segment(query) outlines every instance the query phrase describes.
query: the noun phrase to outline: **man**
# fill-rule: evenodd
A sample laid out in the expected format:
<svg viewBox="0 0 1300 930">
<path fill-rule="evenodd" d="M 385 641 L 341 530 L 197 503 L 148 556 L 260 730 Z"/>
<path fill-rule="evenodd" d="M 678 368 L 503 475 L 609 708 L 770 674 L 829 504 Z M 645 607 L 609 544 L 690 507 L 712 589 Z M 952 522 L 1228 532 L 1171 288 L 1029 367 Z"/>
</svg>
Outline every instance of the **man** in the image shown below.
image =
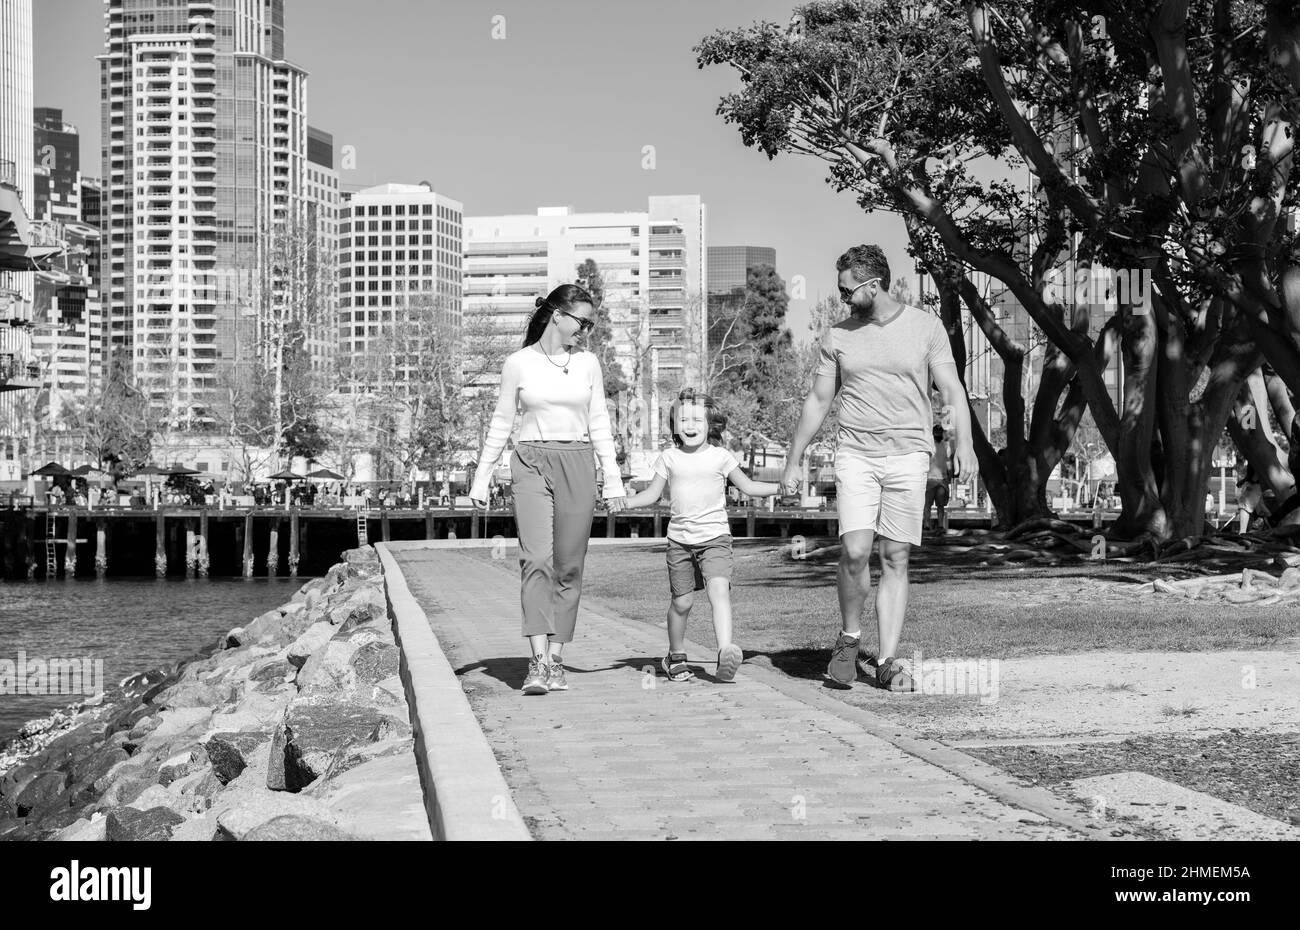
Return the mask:
<svg viewBox="0 0 1300 930">
<path fill-rule="evenodd" d="M 952 450 L 942 426 L 936 424 L 933 428 L 934 452 L 931 458 L 927 480 L 924 507 L 924 518 L 927 529 L 932 532 L 944 528 L 944 512 L 949 499 L 949 490 L 948 486 L 951 475 L 952 459 Z M 937 509 L 937 519 L 932 521 L 930 515 L 932 505 Z"/>
<path fill-rule="evenodd" d="M 958 482 L 976 470 L 968 406 L 944 328 L 934 316 L 889 297 L 890 271 L 882 250 L 873 244 L 853 247 L 837 261 L 840 297 L 853 311 L 849 318 L 833 326 L 822 339 L 820 362 L 792 441 L 782 482 L 788 493 L 797 493 L 803 453 L 825 419 L 838 392 L 840 404 L 835 470 L 842 552 L 837 581 L 842 631 L 834 646 L 827 674 L 838 685 L 852 687 L 861 635 L 860 619 L 870 588 L 869 560 L 874 541 L 880 539 L 881 577 L 876 597 L 879 649 L 876 684 L 891 691 L 915 691 L 915 683 L 895 658 L 908 598 L 908 565 L 911 545 L 920 543 L 926 485 L 933 445 L 930 388 L 933 382 L 952 414 L 955 444 L 953 462 Z"/>
</svg>

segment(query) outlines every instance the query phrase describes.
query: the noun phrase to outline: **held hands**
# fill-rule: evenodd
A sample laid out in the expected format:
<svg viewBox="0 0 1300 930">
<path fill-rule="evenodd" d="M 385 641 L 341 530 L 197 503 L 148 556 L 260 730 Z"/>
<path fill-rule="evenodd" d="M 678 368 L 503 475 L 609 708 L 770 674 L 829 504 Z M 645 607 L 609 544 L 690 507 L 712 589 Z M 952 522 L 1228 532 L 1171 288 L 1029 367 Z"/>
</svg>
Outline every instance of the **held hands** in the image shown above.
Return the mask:
<svg viewBox="0 0 1300 930">
<path fill-rule="evenodd" d="M 471 497 L 471 501 L 476 510 L 482 510 L 486 511 L 488 509 L 488 505 L 487 501 L 479 498 Z"/>
<path fill-rule="evenodd" d="M 618 497 L 605 499 L 605 504 L 606 508 L 609 513 L 617 513 L 622 511 L 626 508 L 627 498 L 625 497 Z"/>
<path fill-rule="evenodd" d="M 953 462 L 956 481 L 961 482 L 965 481 L 978 472 L 978 463 L 972 445 L 968 443 L 963 443 L 958 446 L 953 456 Z"/>
<path fill-rule="evenodd" d="M 799 493 L 802 482 L 802 478 L 801 469 L 797 463 L 793 466 L 789 465 L 784 469 L 780 486 L 781 491 L 786 495 L 793 496 Z"/>
</svg>

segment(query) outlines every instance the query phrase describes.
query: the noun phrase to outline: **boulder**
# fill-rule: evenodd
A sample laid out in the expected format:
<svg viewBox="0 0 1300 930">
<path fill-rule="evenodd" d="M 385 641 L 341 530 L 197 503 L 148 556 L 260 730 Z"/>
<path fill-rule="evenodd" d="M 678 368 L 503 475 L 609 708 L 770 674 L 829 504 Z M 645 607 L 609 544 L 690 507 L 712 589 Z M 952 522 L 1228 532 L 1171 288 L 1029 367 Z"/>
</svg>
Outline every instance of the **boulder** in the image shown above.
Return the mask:
<svg viewBox="0 0 1300 930">
<path fill-rule="evenodd" d="M 229 840 L 244 840 L 252 830 L 280 816 L 291 815 L 307 817 L 337 826 L 338 819 L 323 802 L 316 799 L 290 794 L 270 793 L 255 789 L 235 792 L 222 797 L 220 806 L 213 809 L 217 825 L 218 838 Z"/>
<path fill-rule="evenodd" d="M 178 794 L 159 784 L 154 784 L 145 789 L 140 795 L 125 806 L 140 811 L 145 811 L 160 807 L 169 809 L 179 813 L 184 806 L 181 798 Z"/>
<path fill-rule="evenodd" d="M 400 651 L 397 646 L 382 642 L 371 642 L 361 647 L 351 659 L 351 664 L 359 681 L 369 684 L 373 684 L 398 674 L 400 665 Z"/>
<path fill-rule="evenodd" d="M 110 841 L 162 841 L 171 839 L 174 828 L 183 823 L 185 818 L 169 808 L 162 806 L 142 811 L 127 807 L 113 808 L 106 813 L 105 840 Z"/>
<path fill-rule="evenodd" d="M 388 620 L 387 603 L 381 586 L 377 584 L 365 584 L 344 596 L 336 604 L 332 604 L 326 609 L 329 622 L 339 627 L 343 633 L 364 625 Z"/>
<path fill-rule="evenodd" d="M 228 687 L 221 688 L 199 683 L 182 683 L 158 695 L 154 702 L 157 707 L 164 709 L 189 708 L 214 708 L 224 703 L 229 697 L 230 691 Z"/>
<path fill-rule="evenodd" d="M 356 837 L 326 821 L 301 815 L 288 814 L 275 817 L 247 832 L 243 837 L 243 841 L 354 841 Z"/>
<path fill-rule="evenodd" d="M 33 814 L 40 815 L 58 807 L 69 807 L 71 799 L 67 796 L 68 778 L 66 772 L 46 770 L 37 774 L 14 798 L 14 806 L 17 817 L 24 818 Z"/>
<path fill-rule="evenodd" d="M 106 832 L 106 817 L 101 813 L 95 813 L 89 819 L 85 818 L 78 819 L 76 822 L 60 831 L 53 839 L 66 842 L 99 842 L 105 840 Z"/>
<path fill-rule="evenodd" d="M 274 791 L 297 792 L 329 772 L 331 767 L 352 744 L 377 742 L 391 732 L 391 719 L 374 709 L 353 704 L 324 702 L 291 706 L 283 722 L 276 730 L 272 742 L 266 785 Z"/>
<path fill-rule="evenodd" d="M 225 785 L 240 775 L 248 765 L 248 756 L 259 746 L 270 738 L 269 733 L 259 732 L 243 733 L 215 733 L 204 745 L 207 757 L 218 780 Z"/>
<path fill-rule="evenodd" d="M 287 661 L 295 668 L 300 670 L 306 663 L 313 653 L 325 645 L 333 636 L 336 631 L 334 626 L 327 622 L 322 621 L 313 624 L 291 644 L 286 654 Z"/>
<path fill-rule="evenodd" d="M 188 819 L 173 830 L 171 838 L 173 842 L 187 841 L 208 842 L 216 838 L 217 825 L 214 818 L 201 815 L 200 816 Z"/>
<path fill-rule="evenodd" d="M 356 690 L 356 674 L 350 662 L 360 646 L 345 639 L 333 638 L 310 657 L 297 674 L 295 683 L 300 694 L 311 685 L 312 691 L 340 694 L 354 694 Z"/>
<path fill-rule="evenodd" d="M 75 768 L 72 773 L 71 781 L 73 788 L 72 803 L 77 804 L 90 803 L 100 795 L 101 789 L 95 788 L 106 776 L 122 763 L 126 762 L 130 757 L 122 748 L 110 747 L 108 749 L 90 758 L 86 763 Z"/>
<path fill-rule="evenodd" d="M 104 809 L 125 806 L 141 794 L 150 786 L 157 783 L 157 774 L 142 766 L 126 772 L 119 771 L 118 776 L 103 790 L 97 806 Z"/>
<path fill-rule="evenodd" d="M 297 670 L 285 659 L 276 657 L 260 660 L 251 667 L 248 676 L 249 682 L 263 682 L 272 681 L 278 683 L 282 682 Z"/>
</svg>

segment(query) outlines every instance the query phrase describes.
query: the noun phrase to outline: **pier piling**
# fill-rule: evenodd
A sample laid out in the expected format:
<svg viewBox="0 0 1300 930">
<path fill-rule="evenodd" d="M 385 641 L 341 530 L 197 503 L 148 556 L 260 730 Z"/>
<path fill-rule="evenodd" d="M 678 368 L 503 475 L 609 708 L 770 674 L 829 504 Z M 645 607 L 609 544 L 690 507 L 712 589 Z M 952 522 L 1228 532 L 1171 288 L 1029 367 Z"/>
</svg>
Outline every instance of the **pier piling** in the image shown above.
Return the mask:
<svg viewBox="0 0 1300 930">
<path fill-rule="evenodd" d="M 294 507 L 291 512 L 290 526 L 289 573 L 291 577 L 296 578 L 298 574 L 300 532 L 298 508 Z"/>
<path fill-rule="evenodd" d="M 243 526 L 243 552 L 242 561 L 244 578 L 253 578 L 254 564 L 253 533 L 253 516 L 251 512 L 245 515 Z"/>
<path fill-rule="evenodd" d="M 279 553 L 278 549 L 279 541 L 279 520 L 275 519 L 272 523 L 269 535 L 269 545 L 267 557 L 267 569 L 268 577 L 276 577 L 278 574 L 279 562 Z"/>
<path fill-rule="evenodd" d="M 155 566 L 157 577 L 162 578 L 166 577 L 168 567 L 167 561 L 165 516 L 160 510 L 155 517 L 156 529 L 156 543 Z"/>
<path fill-rule="evenodd" d="M 76 511 L 71 511 L 68 516 L 66 549 L 64 561 L 64 569 L 65 577 L 70 579 L 75 578 L 77 567 L 77 529 L 78 519 Z"/>
<path fill-rule="evenodd" d="M 101 579 L 106 576 L 109 563 L 107 521 L 98 518 L 96 526 L 95 571 L 97 577 Z"/>
</svg>

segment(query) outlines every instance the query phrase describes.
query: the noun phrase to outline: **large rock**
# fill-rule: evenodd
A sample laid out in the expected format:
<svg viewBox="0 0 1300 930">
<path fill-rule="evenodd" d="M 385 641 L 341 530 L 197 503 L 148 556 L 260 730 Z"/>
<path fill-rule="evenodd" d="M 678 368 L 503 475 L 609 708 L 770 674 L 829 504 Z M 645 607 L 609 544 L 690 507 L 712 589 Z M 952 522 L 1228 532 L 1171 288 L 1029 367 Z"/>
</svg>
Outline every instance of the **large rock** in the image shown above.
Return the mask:
<svg viewBox="0 0 1300 930">
<path fill-rule="evenodd" d="M 82 818 L 62 830 L 53 838 L 58 841 L 71 842 L 99 842 L 105 840 L 107 823 L 105 815 L 97 812 L 88 819 Z"/>
<path fill-rule="evenodd" d="M 295 667 L 289 663 L 286 658 L 275 657 L 261 660 L 250 667 L 248 675 L 248 682 L 265 682 L 270 681 L 283 682 L 295 672 Z"/>
<path fill-rule="evenodd" d="M 70 799 L 67 794 L 68 780 L 67 773 L 60 771 L 43 771 L 36 775 L 16 796 L 14 800 L 16 814 L 20 818 L 28 817 L 34 814 L 39 816 L 57 807 L 70 807 Z"/>
<path fill-rule="evenodd" d="M 351 663 L 359 681 L 369 684 L 374 684 L 398 674 L 400 665 L 400 650 L 393 644 L 376 641 L 362 646 L 352 658 Z"/>
<path fill-rule="evenodd" d="M 186 822 L 176 827 L 173 831 L 171 838 L 173 842 L 189 841 L 194 842 L 207 842 L 215 839 L 217 828 L 215 818 L 200 815 L 186 820 Z"/>
<path fill-rule="evenodd" d="M 157 696 L 154 703 L 157 707 L 165 709 L 190 708 L 215 708 L 227 701 L 230 695 L 230 688 L 221 688 L 199 683 L 182 683 Z"/>
<path fill-rule="evenodd" d="M 227 784 L 241 774 L 248 765 L 248 758 L 255 749 L 270 738 L 270 734 L 263 732 L 249 733 L 216 733 L 203 745 L 215 775 L 222 785 Z"/>
<path fill-rule="evenodd" d="M 109 809 L 127 805 L 152 785 L 157 783 L 157 774 L 142 765 L 128 770 L 119 769 L 116 778 L 103 790 L 97 806 L 101 809 Z"/>
<path fill-rule="evenodd" d="M 275 817 L 247 832 L 243 837 L 244 841 L 351 841 L 357 838 L 328 822 L 303 815 L 288 814 Z"/>
<path fill-rule="evenodd" d="M 286 659 L 295 668 L 301 670 L 313 653 L 320 649 L 334 636 L 336 629 L 330 623 L 322 621 L 313 624 L 290 645 L 286 653 Z"/>
<path fill-rule="evenodd" d="M 372 708 L 343 703 L 326 703 L 292 705 L 282 723 L 273 736 L 266 785 L 274 791 L 297 792 L 329 772 L 336 759 L 340 759 L 351 745 L 378 742 L 393 731 L 393 719 Z"/>
<path fill-rule="evenodd" d="M 348 632 L 358 627 L 373 623 L 388 621 L 387 604 L 382 588 L 379 584 L 364 584 L 345 596 L 335 595 L 340 599 L 337 604 L 331 604 L 327 609 L 327 617 L 330 623 L 340 627 L 341 632 Z"/>
<path fill-rule="evenodd" d="M 300 693 L 310 686 L 314 692 L 347 695 L 356 694 L 356 674 L 351 665 L 351 660 L 360 646 L 345 639 L 333 638 L 313 654 L 298 672 L 295 683 Z"/>
<path fill-rule="evenodd" d="M 223 795 L 220 806 L 213 808 L 218 828 L 218 838 L 229 840 L 244 840 L 252 830 L 280 816 L 293 815 L 310 818 L 338 826 L 338 819 L 325 804 L 315 799 L 296 795 L 250 790 Z"/>
<path fill-rule="evenodd" d="M 102 790 L 95 787 L 112 771 L 131 757 L 122 748 L 111 747 L 93 757 L 84 764 L 74 769 L 72 776 L 73 793 L 72 800 L 73 804 L 89 803 L 97 798 Z"/>
<path fill-rule="evenodd" d="M 171 839 L 174 828 L 183 823 L 185 818 L 169 808 L 161 806 L 142 811 L 124 807 L 111 809 L 106 814 L 105 839 L 109 841 L 161 841 Z"/>
<path fill-rule="evenodd" d="M 140 795 L 125 806 L 140 811 L 145 811 L 160 807 L 164 807 L 179 813 L 188 806 L 179 794 L 159 784 L 148 786 Z"/>
</svg>

